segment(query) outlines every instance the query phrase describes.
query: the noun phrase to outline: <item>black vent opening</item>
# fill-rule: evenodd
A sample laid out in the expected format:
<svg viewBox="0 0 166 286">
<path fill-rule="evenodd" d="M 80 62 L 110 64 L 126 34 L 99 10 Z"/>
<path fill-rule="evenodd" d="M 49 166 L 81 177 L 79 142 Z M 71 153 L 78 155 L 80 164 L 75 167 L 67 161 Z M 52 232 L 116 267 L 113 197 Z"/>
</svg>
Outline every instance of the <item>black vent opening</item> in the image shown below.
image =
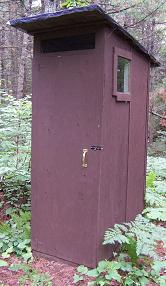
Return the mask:
<svg viewBox="0 0 166 286">
<path fill-rule="evenodd" d="M 89 33 L 91 34 L 86 34 L 74 36 L 51 39 L 43 40 L 41 42 L 41 52 L 44 53 L 51 53 L 76 50 L 95 49 L 95 33 Z"/>
</svg>

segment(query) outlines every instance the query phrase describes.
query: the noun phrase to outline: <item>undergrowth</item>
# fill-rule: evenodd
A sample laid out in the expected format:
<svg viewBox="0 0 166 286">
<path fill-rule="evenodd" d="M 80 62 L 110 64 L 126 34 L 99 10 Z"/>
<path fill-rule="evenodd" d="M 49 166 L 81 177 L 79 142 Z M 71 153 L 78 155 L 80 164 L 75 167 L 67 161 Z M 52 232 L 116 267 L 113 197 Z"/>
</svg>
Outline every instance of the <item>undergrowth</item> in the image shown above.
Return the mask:
<svg viewBox="0 0 166 286">
<path fill-rule="evenodd" d="M 165 286 L 165 278 L 162 276 L 160 276 L 160 273 L 165 266 L 166 268 L 166 262 L 162 262 L 158 261 L 152 263 L 150 270 L 147 270 L 147 267 L 142 266 L 138 267 L 133 267 L 131 263 L 124 260 L 120 261 L 109 261 L 105 260 L 99 262 L 97 267 L 91 271 L 86 267 L 82 265 L 77 268 L 77 272 L 74 277 L 74 283 L 78 284 L 77 283 L 84 280 L 86 276 L 92 280 L 86 285 L 90 286 L 101 285 L 101 286 L 108 285 L 114 285 L 113 280 L 121 284 L 119 285 L 126 286 L 144 286 L 151 282 L 155 282 L 161 286 Z"/>
<path fill-rule="evenodd" d="M 1 114 L 0 119 L 0 188 L 4 195 L 5 199 L 9 206 L 17 209 L 22 208 L 29 210 L 30 208 L 30 168 L 31 146 L 31 102 L 30 97 L 27 97 L 17 100 L 12 96 L 4 95 L 2 93 L 0 100 L 0 110 Z"/>
<path fill-rule="evenodd" d="M 32 283 L 29 285 L 34 286 L 51 286 L 53 285 L 49 275 L 47 273 L 43 273 L 39 272 L 36 268 L 35 270 L 31 264 L 25 264 L 21 263 L 23 264 L 15 264 L 10 266 L 10 270 L 15 271 L 21 270 L 23 271 L 23 275 L 19 278 L 19 285 L 22 286 L 27 285 L 27 281 L 28 282 Z"/>
<path fill-rule="evenodd" d="M 139 257 L 139 255 L 145 255 L 156 259 L 160 259 L 159 258 L 156 252 L 156 242 L 161 240 L 161 237 L 163 241 L 166 245 L 166 229 L 163 227 L 157 226 L 146 218 L 145 219 L 142 215 L 138 215 L 134 221 L 129 223 L 120 224 L 116 224 L 113 228 L 109 228 L 105 233 L 103 245 L 112 244 L 116 244 L 117 241 L 120 245 L 122 245 L 127 251 L 129 255 L 131 250 L 131 261 L 133 257 L 134 254 L 134 259 Z"/>
<path fill-rule="evenodd" d="M 146 206 L 144 211 L 143 212 L 143 213 L 148 219 L 158 221 L 166 221 L 166 159 L 164 158 L 160 158 L 150 157 L 149 156 L 148 161 L 147 172 L 148 170 L 147 179 L 147 185 L 145 197 L 145 202 Z"/>
<path fill-rule="evenodd" d="M 14 97 L 6 96 L 1 99 L 0 138 L 0 145 L 1 149 L 0 154 L 0 187 L 5 199 L 0 202 L 0 209 L 4 208 L 6 202 L 9 207 L 5 212 L 10 218 L 5 222 L 0 222 L 0 267 L 9 267 L 13 271 L 22 270 L 23 274 L 20 279 L 19 285 L 26 285 L 27 281 L 31 281 L 31 285 L 49 286 L 53 285 L 50 278 L 47 274 L 41 274 L 31 266 L 32 256 L 30 242 L 30 157 L 31 125 L 31 103 L 29 97 L 15 101 Z M 166 282 L 164 276 L 160 275 L 166 265 L 166 262 L 162 261 L 156 252 L 157 243 L 162 237 L 163 244 L 166 244 L 166 229 L 155 222 L 161 223 L 166 220 L 166 159 L 162 158 L 148 157 L 147 180 L 147 188 L 145 196 L 145 208 L 142 214 L 138 215 L 135 220 L 128 223 L 117 224 L 112 228 L 106 230 L 103 244 L 107 245 L 111 245 L 119 243 L 121 247 L 121 252 L 115 255 L 114 261 L 100 261 L 96 269 L 89 270 L 86 266 L 79 266 L 74 277 L 74 282 L 77 283 L 85 279 L 85 277 L 90 277 L 91 281 L 88 282 L 88 286 L 99 285 L 111 285 L 112 281 L 116 281 L 124 286 L 137 285 L 142 286 L 150 282 L 154 282 L 161 286 L 165 286 Z M 21 258 L 25 262 L 18 265 L 9 266 L 7 261 L 9 257 L 14 254 Z"/>
<path fill-rule="evenodd" d="M 8 221 L 0 223 L 0 251 L 2 258 L 9 258 L 11 254 L 15 254 L 19 257 L 20 257 L 27 261 L 28 260 L 32 258 L 32 256 L 30 244 L 30 216 L 31 218 L 30 212 L 26 212 L 20 211 L 16 213 L 11 214 L 11 218 Z"/>
<path fill-rule="evenodd" d="M 113 227 L 106 230 L 103 243 L 105 245 L 117 245 L 117 242 L 121 247 L 121 252 L 114 254 L 114 261 L 100 261 L 96 269 L 90 270 L 86 267 L 82 265 L 77 268 L 77 271 L 74 277 L 74 282 L 76 285 L 80 281 L 84 281 L 87 276 L 90 280 L 87 284 L 88 286 L 101 285 L 114 285 L 113 280 L 123 286 L 132 286 L 136 285 L 141 286 L 148 285 L 148 283 L 157 283 L 157 285 L 164 286 L 166 285 L 166 278 L 163 274 L 166 267 L 166 261 L 162 261 L 160 256 L 156 251 L 157 243 L 162 240 L 163 249 L 166 245 L 166 229 L 155 222 L 166 222 L 166 159 L 162 158 L 154 158 L 148 157 L 147 178 L 147 187 L 145 197 L 145 208 L 142 214 L 138 215 L 135 220 L 128 223 L 117 224 Z"/>
</svg>

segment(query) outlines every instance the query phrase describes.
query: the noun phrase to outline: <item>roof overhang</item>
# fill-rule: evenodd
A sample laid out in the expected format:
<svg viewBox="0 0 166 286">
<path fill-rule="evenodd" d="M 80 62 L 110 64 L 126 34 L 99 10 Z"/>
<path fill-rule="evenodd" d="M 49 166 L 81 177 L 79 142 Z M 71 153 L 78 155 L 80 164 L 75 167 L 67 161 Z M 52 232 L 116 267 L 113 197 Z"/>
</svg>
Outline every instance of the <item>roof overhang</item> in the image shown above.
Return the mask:
<svg viewBox="0 0 166 286">
<path fill-rule="evenodd" d="M 8 23 L 12 26 L 25 32 L 31 35 L 35 35 L 36 34 L 47 30 L 56 29 L 63 27 L 81 24 L 82 25 L 94 24 L 98 24 L 102 23 L 107 25 L 113 27 L 115 33 L 120 33 L 121 36 L 127 40 L 148 59 L 151 65 L 156 67 L 160 65 L 159 61 L 152 55 L 130 34 L 111 17 L 107 14 L 97 5 L 91 5 L 89 6 L 62 10 L 54 13 L 49 13 L 41 14 L 33 16 L 10 20 Z"/>
</svg>

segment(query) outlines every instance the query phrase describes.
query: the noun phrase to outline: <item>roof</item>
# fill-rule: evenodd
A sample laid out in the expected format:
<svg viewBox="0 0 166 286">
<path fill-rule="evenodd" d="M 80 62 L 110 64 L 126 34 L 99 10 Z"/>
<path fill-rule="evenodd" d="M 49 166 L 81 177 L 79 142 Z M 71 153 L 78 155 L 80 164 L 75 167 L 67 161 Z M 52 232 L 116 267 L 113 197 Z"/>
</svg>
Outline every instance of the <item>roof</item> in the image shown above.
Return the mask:
<svg viewBox="0 0 166 286">
<path fill-rule="evenodd" d="M 138 50 L 148 59 L 153 66 L 159 66 L 160 64 L 156 58 L 147 51 L 143 45 L 142 45 L 130 34 L 120 25 L 111 17 L 102 10 L 102 8 L 97 5 L 91 5 L 84 7 L 76 7 L 74 8 L 61 10 L 53 13 L 46 13 L 28 17 L 22 17 L 24 18 L 10 20 L 8 23 L 12 26 L 21 30 L 31 35 L 33 35 L 42 31 L 60 27 L 65 26 L 82 24 L 95 23 L 104 23 L 114 28 L 115 33 L 118 32 L 122 37 L 126 39 Z"/>
</svg>

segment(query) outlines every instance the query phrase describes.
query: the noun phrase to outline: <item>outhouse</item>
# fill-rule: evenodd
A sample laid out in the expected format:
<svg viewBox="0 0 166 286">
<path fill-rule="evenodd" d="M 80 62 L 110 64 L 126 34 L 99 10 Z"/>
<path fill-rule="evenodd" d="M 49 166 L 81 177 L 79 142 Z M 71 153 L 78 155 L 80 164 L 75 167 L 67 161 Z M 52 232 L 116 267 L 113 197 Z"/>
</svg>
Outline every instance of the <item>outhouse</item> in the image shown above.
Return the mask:
<svg viewBox="0 0 166 286">
<path fill-rule="evenodd" d="M 18 28 L 34 36 L 33 79 L 33 90 L 32 103 L 33 107 L 32 128 L 32 248 L 35 255 L 41 256 L 77 264 L 82 264 L 92 267 L 96 266 L 97 260 L 111 257 L 111 249 L 102 245 L 105 230 L 115 224 L 131 220 L 143 210 L 144 201 L 147 131 L 149 74 L 150 66 L 158 66 L 157 60 L 125 30 L 109 16 L 98 5 L 92 5 L 87 7 L 69 9 L 10 21 L 11 26 Z"/>
</svg>

